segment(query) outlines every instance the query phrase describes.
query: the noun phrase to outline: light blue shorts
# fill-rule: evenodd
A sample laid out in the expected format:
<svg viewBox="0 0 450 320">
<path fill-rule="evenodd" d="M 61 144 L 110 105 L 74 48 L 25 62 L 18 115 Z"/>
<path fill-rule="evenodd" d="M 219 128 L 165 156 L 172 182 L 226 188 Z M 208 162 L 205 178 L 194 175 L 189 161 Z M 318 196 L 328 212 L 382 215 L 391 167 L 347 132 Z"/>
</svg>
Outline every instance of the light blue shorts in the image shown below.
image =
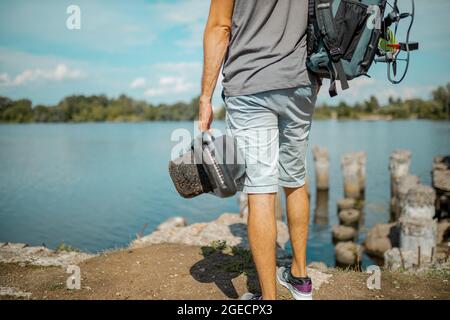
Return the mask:
<svg viewBox="0 0 450 320">
<path fill-rule="evenodd" d="M 316 88 L 314 85 L 294 88 L 274 90 L 248 95 L 224 97 L 226 108 L 226 120 L 228 133 L 236 138 L 237 144 L 245 159 L 246 169 L 245 179 L 243 183 L 243 191 L 247 193 L 271 193 L 278 192 L 278 186 L 294 188 L 303 186 L 305 182 L 306 170 L 306 154 L 311 123 L 316 100 Z"/>
</svg>

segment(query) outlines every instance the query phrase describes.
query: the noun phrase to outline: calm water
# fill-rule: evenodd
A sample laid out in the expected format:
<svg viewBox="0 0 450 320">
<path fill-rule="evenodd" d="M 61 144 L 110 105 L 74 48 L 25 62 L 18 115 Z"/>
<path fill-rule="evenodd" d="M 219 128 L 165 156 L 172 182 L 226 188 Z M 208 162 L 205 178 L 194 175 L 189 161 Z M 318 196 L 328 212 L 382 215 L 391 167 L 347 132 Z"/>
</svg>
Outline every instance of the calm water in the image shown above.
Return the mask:
<svg viewBox="0 0 450 320">
<path fill-rule="evenodd" d="M 166 123 L 106 124 L 0 125 L 0 241 L 24 242 L 34 245 L 45 244 L 49 247 L 55 247 L 62 242 L 83 250 L 98 251 L 109 248 L 125 246 L 147 225 L 144 233 L 149 233 L 158 224 L 169 217 L 179 215 L 187 217 L 189 223 L 212 220 L 224 212 L 238 212 L 238 205 L 235 198 L 223 200 L 207 195 L 190 200 L 183 199 L 176 194 L 167 172 L 167 165 L 172 147 L 177 143 L 169 140 L 174 129 L 185 128 L 191 131 L 193 127 L 189 122 Z M 408 148 L 413 152 L 412 172 L 420 176 L 423 182 L 429 184 L 432 159 L 436 155 L 450 152 L 450 122 L 415 121 L 371 122 L 343 121 L 315 121 L 312 128 L 311 145 L 317 144 L 328 148 L 331 160 L 328 222 L 322 218 L 322 225 L 314 224 L 314 213 L 316 198 L 312 154 L 308 155 L 311 196 L 311 227 L 308 253 L 309 260 L 324 261 L 331 265 L 334 261 L 330 230 L 332 225 L 337 223 L 336 200 L 342 197 L 342 180 L 339 161 L 341 155 L 346 152 L 364 150 L 368 154 L 365 223 L 362 232 L 376 223 L 388 221 L 389 182 L 388 163 L 389 154 L 396 148 Z M 224 124 L 218 121 L 217 126 L 223 128 Z"/>
</svg>

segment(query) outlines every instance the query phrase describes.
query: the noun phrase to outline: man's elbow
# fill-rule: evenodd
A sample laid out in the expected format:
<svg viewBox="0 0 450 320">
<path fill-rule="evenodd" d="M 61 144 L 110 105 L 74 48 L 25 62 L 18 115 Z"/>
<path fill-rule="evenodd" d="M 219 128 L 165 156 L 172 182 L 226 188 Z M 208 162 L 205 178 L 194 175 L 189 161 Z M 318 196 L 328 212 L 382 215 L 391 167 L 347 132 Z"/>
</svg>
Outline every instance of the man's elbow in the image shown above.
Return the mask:
<svg viewBox="0 0 450 320">
<path fill-rule="evenodd" d="M 208 23 L 206 29 L 207 32 L 209 32 L 224 35 L 228 37 L 230 36 L 231 32 L 231 25 L 225 23 L 221 23 L 217 22 L 219 23 Z"/>
</svg>

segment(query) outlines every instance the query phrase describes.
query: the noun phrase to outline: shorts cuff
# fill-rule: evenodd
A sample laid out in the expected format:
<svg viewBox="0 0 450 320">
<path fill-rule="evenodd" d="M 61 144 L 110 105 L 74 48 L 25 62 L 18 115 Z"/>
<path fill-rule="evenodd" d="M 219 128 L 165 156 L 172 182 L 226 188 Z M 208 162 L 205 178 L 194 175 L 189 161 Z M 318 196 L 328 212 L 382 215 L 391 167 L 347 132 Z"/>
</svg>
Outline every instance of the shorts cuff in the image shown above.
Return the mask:
<svg viewBox="0 0 450 320">
<path fill-rule="evenodd" d="M 304 186 L 306 182 L 305 179 L 300 179 L 302 180 L 292 181 L 284 181 L 280 180 L 279 183 L 279 184 L 281 187 L 294 188 L 299 188 Z"/>
<path fill-rule="evenodd" d="M 279 189 L 278 183 L 274 185 L 262 186 L 247 186 L 245 185 L 243 189 L 243 192 L 248 194 L 252 194 L 271 193 L 277 193 Z"/>
</svg>

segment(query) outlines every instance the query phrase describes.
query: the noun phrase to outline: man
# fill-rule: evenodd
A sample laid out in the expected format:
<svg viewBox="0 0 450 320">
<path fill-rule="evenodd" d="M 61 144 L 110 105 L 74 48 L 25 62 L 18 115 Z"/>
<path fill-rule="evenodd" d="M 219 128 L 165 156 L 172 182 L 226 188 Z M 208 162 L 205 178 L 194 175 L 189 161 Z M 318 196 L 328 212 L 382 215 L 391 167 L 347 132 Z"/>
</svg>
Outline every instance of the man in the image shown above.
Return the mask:
<svg viewBox="0 0 450 320">
<path fill-rule="evenodd" d="M 295 299 L 311 299 L 312 283 L 306 272 L 306 251 L 309 217 L 309 204 L 305 184 L 305 160 L 310 128 L 318 88 L 317 81 L 306 69 L 306 35 L 308 0 L 211 0 L 210 12 L 204 35 L 204 63 L 199 115 L 199 130 L 205 131 L 210 129 L 213 116 L 211 100 L 220 70 L 223 63 L 223 95 L 227 113 L 226 118 L 227 126 L 245 155 L 246 173 L 243 191 L 248 194 L 249 207 L 248 224 L 249 243 L 258 274 L 262 296 L 247 293 L 242 299 L 276 299 L 276 279 L 291 291 Z M 283 186 L 286 195 L 287 217 L 293 252 L 292 267 L 276 269 L 276 231 L 275 200 L 278 186 Z"/>
</svg>

